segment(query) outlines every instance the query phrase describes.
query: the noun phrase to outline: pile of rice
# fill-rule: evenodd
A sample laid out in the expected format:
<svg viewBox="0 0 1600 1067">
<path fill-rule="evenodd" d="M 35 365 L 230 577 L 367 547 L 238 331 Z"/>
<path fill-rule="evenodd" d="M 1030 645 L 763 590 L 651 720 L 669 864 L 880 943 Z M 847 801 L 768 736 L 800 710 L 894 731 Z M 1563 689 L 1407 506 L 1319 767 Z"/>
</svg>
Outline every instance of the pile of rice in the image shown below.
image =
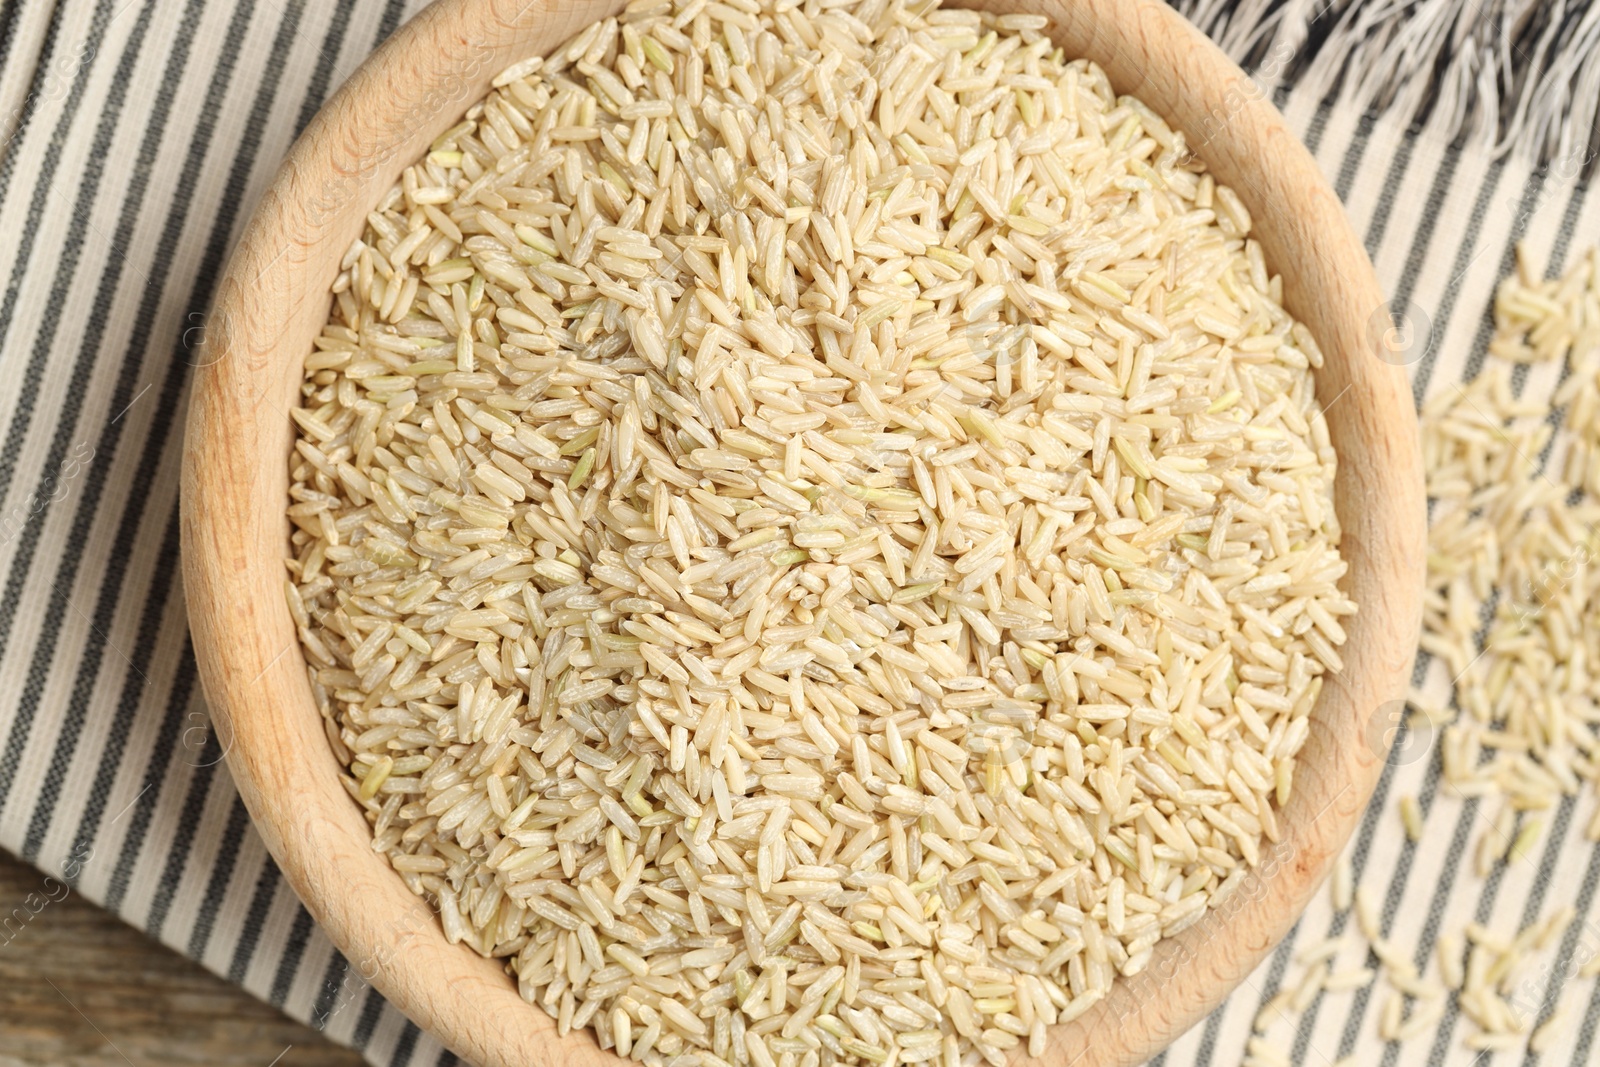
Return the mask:
<svg viewBox="0 0 1600 1067">
<path fill-rule="evenodd" d="M 1429 553 L 1421 648 L 1439 660 L 1450 682 L 1447 707 L 1414 693 L 1408 727 L 1426 745 L 1435 734 L 1439 796 L 1484 804 L 1471 870 L 1493 890 L 1511 864 L 1533 861 L 1561 804 L 1600 793 L 1600 628 L 1593 622 L 1600 591 L 1600 248 L 1592 248 L 1560 276 L 1541 277 L 1519 247 L 1516 272 L 1500 283 L 1493 308 L 1494 328 L 1483 365 L 1469 382 L 1440 387 L 1422 408 L 1422 435 L 1430 509 Z M 1600 976 L 1589 925 L 1580 949 L 1572 925 L 1583 918 L 1570 900 L 1554 894 L 1544 914 L 1523 914 L 1517 927 L 1493 929 L 1481 910 L 1476 921 L 1452 924 L 1430 945 L 1403 921 L 1386 923 L 1370 892 L 1356 891 L 1347 857 L 1331 879 L 1334 910 L 1353 913 L 1359 937 L 1339 937 L 1308 946 L 1297 958 L 1301 968 L 1260 1011 L 1244 1067 L 1287 1067 L 1292 1053 L 1272 1035 L 1299 1021 L 1321 994 L 1371 987 L 1381 995 L 1376 1031 L 1384 1042 L 1427 1041 L 1438 1056 L 1438 1029 L 1461 1027 L 1460 1044 L 1474 1053 L 1522 1052 L 1531 1060 L 1554 1049 L 1585 1016 L 1568 986 Z M 1432 810 L 1455 820 L 1458 805 L 1398 798 L 1400 822 L 1413 843 L 1423 837 Z M 1587 824 L 1586 838 L 1600 842 L 1600 809 Z M 1356 1067 L 1355 1055 L 1335 1061 L 1334 1067 Z"/>
<path fill-rule="evenodd" d="M 1044 1051 L 1047 1026 L 1079 1015 L 1236 885 L 1278 828 L 1311 708 L 1343 638 L 1333 452 L 1314 392 L 1315 342 L 1283 309 L 1240 200 L 1211 179 L 1161 118 L 1052 46 L 1039 16 L 995 16 L 897 0 L 647 0 L 512 71 L 391 190 L 345 258 L 331 318 L 308 359 L 292 469 L 290 599 L 333 744 L 396 872 L 437 907 L 447 936 L 507 962 L 527 1000 L 641 1063 L 678 1065 L 1001 1064 L 1010 1048 Z"/>
</svg>

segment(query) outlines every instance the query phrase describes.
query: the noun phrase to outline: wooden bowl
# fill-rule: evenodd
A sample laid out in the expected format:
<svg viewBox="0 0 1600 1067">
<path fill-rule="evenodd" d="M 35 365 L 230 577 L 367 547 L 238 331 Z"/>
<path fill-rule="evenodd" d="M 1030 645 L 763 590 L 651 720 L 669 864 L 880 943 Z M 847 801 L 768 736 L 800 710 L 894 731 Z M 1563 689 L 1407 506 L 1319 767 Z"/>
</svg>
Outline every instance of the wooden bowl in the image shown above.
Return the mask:
<svg viewBox="0 0 1600 1067">
<path fill-rule="evenodd" d="M 523 1067 L 565 1055 L 571 1063 L 618 1066 L 584 1031 L 559 1039 L 544 1012 L 523 1002 L 500 965 L 447 942 L 434 915 L 371 849 L 368 823 L 340 784 L 284 597 L 289 453 L 303 359 L 330 310 L 329 287 L 369 208 L 511 63 L 547 51 L 584 26 L 621 8 L 619 0 L 442 0 L 390 37 L 320 113 L 294 147 L 243 236 L 219 289 L 192 398 L 183 473 L 184 572 L 193 640 L 203 682 L 238 787 L 269 849 L 311 912 L 359 971 L 406 1014 L 465 1058 L 488 1067 Z M 1312 159 L 1241 71 L 1191 26 L 1156 0 L 994 0 L 993 7 L 1046 13 L 1065 52 L 1099 62 L 1119 90 L 1135 92 L 1186 134 L 1219 180 L 1231 184 L 1252 212 L 1268 262 L 1284 276 L 1286 306 L 1313 331 L 1328 359 L 1317 380 L 1340 463 L 1336 492 L 1349 570 L 1346 588 L 1360 606 L 1343 653 L 1347 668 L 1323 688 L 1282 824 L 1286 837 L 1232 898 L 1177 938 L 1161 943 L 1149 968 L 1074 1022 L 1057 1028 L 1044 1061 L 1090 1067 L 1141 1062 L 1211 1010 L 1288 930 L 1350 832 L 1384 762 L 1383 732 L 1368 728 L 1375 710 L 1403 694 L 1419 627 L 1425 534 L 1420 456 L 1411 394 L 1401 370 L 1383 359 L 1372 325 L 1389 321 L 1369 260 Z"/>
</svg>

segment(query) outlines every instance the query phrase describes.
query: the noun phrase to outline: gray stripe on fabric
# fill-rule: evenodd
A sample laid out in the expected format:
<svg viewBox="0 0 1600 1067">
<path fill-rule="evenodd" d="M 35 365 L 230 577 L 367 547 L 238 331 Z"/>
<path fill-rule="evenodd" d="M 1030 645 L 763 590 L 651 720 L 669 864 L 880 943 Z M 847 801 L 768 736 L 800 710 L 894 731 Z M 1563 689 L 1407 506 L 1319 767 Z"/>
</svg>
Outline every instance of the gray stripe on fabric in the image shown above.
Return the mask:
<svg viewBox="0 0 1600 1067">
<path fill-rule="evenodd" d="M 1489 919 L 1509 865 L 1508 860 L 1503 857 L 1496 860 L 1485 879 L 1473 917 L 1475 922 L 1484 923 Z M 1451 997 L 1447 1004 L 1445 1015 L 1438 1026 L 1435 1039 L 1441 1058 L 1447 1050 L 1445 1043 L 1459 1014 L 1459 998 Z"/>
<path fill-rule="evenodd" d="M 1429 914 L 1414 957 L 1419 969 L 1427 965 L 1427 959 L 1438 935 L 1438 927 L 1445 916 L 1445 903 L 1458 882 L 1459 869 L 1453 869 L 1447 877 L 1441 877 L 1434 889 L 1434 897 L 1429 905 Z M 1461 1002 L 1452 989 L 1446 1002 L 1445 1013 L 1434 1031 L 1435 1047 L 1449 1035 L 1461 1008 Z M 1475 804 L 1473 814 L 1458 820 L 1458 827 L 1450 842 L 1461 841 L 1461 848 L 1450 855 L 1458 863 L 1466 850 L 1466 841 L 1471 832 L 1461 833 L 1461 824 L 1468 824 L 1475 814 Z M 1477 903 L 1485 916 L 1493 907 L 1493 893 L 1499 889 L 1499 872 L 1492 872 L 1489 883 L 1491 892 Z M 1379 1067 L 1392 1067 L 1400 1052 L 1400 1044 L 1390 1041 L 1385 1046 Z M 1371 999 L 1370 994 L 1361 998 L 1363 1012 Z M 1387 916 L 1384 925 L 1384 936 L 1389 936 L 1390 924 Z M 1352 1011 L 1352 1017 L 1361 1018 L 1363 1014 Z"/>
<path fill-rule="evenodd" d="M 172 758 L 182 732 L 182 725 L 193 694 L 193 685 L 196 679 L 192 648 L 186 635 L 181 649 L 176 676 L 166 701 L 166 710 L 152 746 L 152 754 L 131 812 L 129 825 L 120 850 L 118 862 L 107 888 L 104 904 L 108 910 L 119 913 L 141 853 L 143 843 L 156 813 L 167 782 L 166 761 L 157 761 L 157 754 Z M 87 842 L 97 837 L 97 821 L 94 829 L 81 830 L 78 841 Z"/>
<path fill-rule="evenodd" d="M 318 994 L 313 1006 L 309 1022 L 313 1029 L 320 1031 L 327 1029 L 338 1012 L 346 1006 L 345 988 L 351 971 L 346 957 L 336 949 L 328 962 Z"/>
<path fill-rule="evenodd" d="M 1441 885 L 1454 889 L 1461 863 L 1467 852 L 1474 822 L 1474 818 L 1460 818 L 1453 830 L 1445 860 L 1445 870 L 1449 872 L 1448 877 L 1440 877 Z M 1445 1014 L 1437 1028 L 1434 1042 L 1430 1048 L 1427 1062 L 1430 1067 L 1439 1067 L 1450 1047 L 1450 1034 L 1459 1012 L 1458 992 L 1452 991 L 1447 1001 Z M 1446 893 L 1436 893 L 1437 903 L 1430 901 L 1430 922 L 1436 907 L 1441 913 L 1445 906 Z M 1472 806 L 1475 813 L 1476 803 L 1474 799 Z"/>
<path fill-rule="evenodd" d="M 179 814 L 172 842 L 143 925 L 152 936 L 160 936 L 172 898 L 184 870 L 214 774 L 214 762 L 193 769 Z M 144 781 L 153 784 L 148 809 L 136 808 L 134 821 L 123 844 L 124 868 L 113 879 L 107 895 L 107 907 L 119 911 L 129 887 L 129 878 L 136 865 L 159 799 L 170 783 L 175 787 L 183 783 L 173 780 L 181 774 L 177 769 L 179 757 L 175 746 L 164 748 L 158 744 L 154 747 Z M 189 692 L 186 684 L 183 702 L 177 700 L 177 690 L 169 701 L 163 736 L 176 736 L 188 703 Z M 195 676 L 192 664 L 192 649 L 186 639 L 180 671 L 185 663 L 191 665 L 186 673 L 191 686 Z"/>
<path fill-rule="evenodd" d="M 1530 898 L 1523 915 L 1522 928 L 1526 928 L 1538 919 L 1556 865 L 1562 853 L 1576 803 L 1572 795 L 1562 797 L 1553 826 L 1548 831 L 1548 838 Z M 1535 1029 L 1554 1015 L 1566 982 L 1576 974 L 1569 975 L 1568 970 L 1578 938 L 1583 928 L 1588 902 L 1581 897 L 1582 905 L 1573 907 L 1576 918 L 1563 935 L 1557 954 L 1546 975 L 1550 980 L 1530 1024 L 1530 1030 Z M 1535 991 L 1523 984 L 1510 994 L 1516 1007 L 1525 1008 L 1523 993 L 1531 997 Z M 1532 1067 L 1541 1057 L 1530 1048 L 1524 1059 L 1524 1067 Z M 1597 852 L 1591 848 L 1591 857 Z"/>
<path fill-rule="evenodd" d="M 0 70 L 4 70 L 10 58 L 10 53 L 15 42 L 18 25 L 20 20 L 21 0 L 3 0 L 0 4 Z M 10 141 L 10 130 L 0 125 L 0 154 L 5 151 L 5 142 Z"/>
<path fill-rule="evenodd" d="M 1395 765 L 1392 760 L 1386 762 L 1373 796 L 1363 814 L 1356 843 L 1351 855 L 1351 867 L 1355 884 L 1361 884 L 1377 826 L 1380 822 L 1388 789 L 1395 772 Z M 1340 1055 L 1346 1055 L 1348 1049 L 1353 1048 L 1359 1030 L 1348 1014 L 1339 1042 Z M 1357 990 L 1356 1000 L 1361 1001 L 1367 994 L 1367 990 Z M 1396 744 L 1405 735 L 1398 730 L 1394 739 Z M 1352 1016 L 1356 1009 L 1352 1007 L 1351 1012 Z"/>
<path fill-rule="evenodd" d="M 203 958 L 215 928 L 217 916 L 225 897 L 248 825 L 248 815 L 241 799 L 235 796 L 230 806 L 228 820 L 220 843 L 217 857 L 210 870 L 207 884 L 190 937 L 186 954 L 195 959 Z M 163 905 L 169 905 L 182 871 L 181 867 L 174 869 L 170 866 L 163 874 L 160 890 L 164 895 Z M 199 807 L 192 790 L 190 805 L 185 814 Z M 206 768 L 196 776 L 196 786 L 211 768 Z M 152 915 L 151 928 L 157 932 L 161 928 Z M 164 920 L 166 911 L 164 906 L 161 915 Z"/>
<path fill-rule="evenodd" d="M 1545 278 L 1552 279 L 1559 277 L 1560 265 L 1564 265 L 1577 232 L 1577 225 L 1584 205 L 1590 192 L 1589 182 L 1581 182 L 1572 189 L 1568 197 L 1551 251 L 1545 274 Z"/>
<path fill-rule="evenodd" d="M 1325 135 L 1327 125 L 1332 113 L 1334 99 L 1330 96 L 1324 98 L 1319 102 L 1308 127 L 1302 139 L 1303 144 L 1314 157 L 1320 147 L 1321 139 Z"/>
<path fill-rule="evenodd" d="M 368 986 L 360 1016 L 352 1036 L 352 1046 L 358 1050 L 366 1051 L 370 1045 L 375 1030 L 387 1005 L 375 988 Z"/>
<path fill-rule="evenodd" d="M 1511 231 L 1504 245 L 1494 274 L 1495 278 L 1504 278 L 1514 270 L 1517 245 L 1527 233 L 1527 228 L 1537 205 L 1543 188 L 1544 173 L 1536 170 L 1525 185 L 1519 200 L 1519 209 L 1514 217 Z M 1492 303 L 1481 314 L 1478 330 L 1474 338 L 1471 352 L 1463 372 L 1463 380 L 1469 380 L 1476 376 L 1483 366 L 1495 325 Z M 1454 275 L 1459 279 L 1464 269 Z"/>
<path fill-rule="evenodd" d="M 1361 170 L 1363 160 L 1376 123 L 1376 118 L 1372 111 L 1364 113 L 1358 121 L 1355 133 L 1346 149 L 1343 160 L 1333 184 L 1335 193 L 1341 202 L 1347 200 L 1354 181 Z"/>
<path fill-rule="evenodd" d="M 296 136 L 303 132 L 328 95 L 339 55 L 342 50 L 356 0 L 338 0 L 333 16 L 320 48 L 316 67 L 303 99 L 294 127 Z"/>
<path fill-rule="evenodd" d="M 164 621 L 171 608 L 170 595 L 176 580 L 180 536 L 177 512 L 173 511 L 169 516 L 141 616 L 137 638 L 128 655 L 127 671 L 116 699 L 116 709 L 102 745 L 97 770 L 73 840 L 71 854 L 91 845 L 95 840 L 126 755 L 126 749 L 151 684 L 135 664 L 151 662 L 164 635 Z M 157 737 L 169 741 L 167 746 L 158 741 L 152 752 L 168 753 L 186 731 L 180 731 L 181 720 L 174 716 L 172 695 L 182 691 L 185 706 L 192 688 L 193 677 L 179 677 L 193 660 L 183 655 L 175 665 L 174 680 L 167 686 L 169 697 Z M 146 774 L 136 801 L 152 807 L 159 795 L 145 796 L 153 789 L 159 789 L 160 779 Z M 134 863 L 146 820 L 140 820 L 137 841 L 131 828 L 125 844 L 132 840 L 135 851 L 124 855 L 125 862 Z M 135 684 L 136 675 L 143 684 Z"/>
<path fill-rule="evenodd" d="M 1206 1018 L 1196 1055 L 1193 1063 L 1198 1067 L 1206 1067 L 1210 1064 L 1215 1053 L 1220 1027 L 1228 1006 L 1227 1001 L 1225 1001 L 1211 1012 Z"/>
<path fill-rule="evenodd" d="M 1244 997 L 1247 990 L 1256 994 L 1256 1005 L 1251 1015 L 1252 1021 L 1282 988 L 1284 978 L 1294 953 L 1293 945 L 1297 942 L 1301 923 L 1297 920 L 1273 951 L 1269 959 L 1268 968 L 1263 984 L 1258 990 L 1248 981 L 1234 993 L 1232 997 Z"/>
<path fill-rule="evenodd" d="M 390 1067 L 408 1067 L 415 1054 L 418 1041 L 421 1035 L 419 1028 L 407 1018 L 390 1060 Z"/>
<path fill-rule="evenodd" d="M 1369 257 L 1376 257 L 1386 236 L 1399 190 L 1413 158 L 1414 141 L 1408 137 L 1401 142 L 1385 174 L 1381 192 L 1368 226 L 1364 244 Z"/>
<path fill-rule="evenodd" d="M 268 1000 L 273 1006 L 282 1009 L 297 975 L 313 930 L 312 918 L 302 905 L 297 907 L 287 940 L 283 944 Z"/>
<path fill-rule="evenodd" d="M 260 859 L 250 905 L 245 915 L 226 976 L 233 984 L 241 984 L 252 961 L 268 916 L 282 881 L 276 866 L 268 855 L 263 854 Z"/>
<path fill-rule="evenodd" d="M 1576 801 L 1573 795 L 1568 794 L 1562 796 L 1551 824 L 1543 830 L 1546 837 L 1545 846 L 1525 903 L 1518 930 L 1531 926 L 1538 918 L 1548 892 L 1556 858 L 1560 855 L 1566 833 L 1570 827 Z"/>
<path fill-rule="evenodd" d="M 373 41 L 374 50 L 396 31 L 402 22 L 407 4 L 405 0 L 387 0 L 382 16 Z"/>
<path fill-rule="evenodd" d="M 1300 1063 L 1307 1062 L 1307 1054 L 1310 1049 L 1312 1037 L 1322 1004 L 1328 994 L 1319 991 L 1296 1024 L 1295 1034 L 1292 1042 L 1290 1055 L 1293 1062 Z M 1337 938 L 1344 933 L 1348 925 L 1350 917 L 1349 911 L 1335 912 L 1329 928 L 1328 937 Z M 1339 1055 L 1347 1054 L 1347 1050 L 1340 1050 Z"/>
<path fill-rule="evenodd" d="M 1600 1026 L 1600 983 L 1597 983 L 1586 1003 L 1578 1038 L 1570 1063 L 1574 1065 L 1589 1064 L 1593 1062 L 1590 1057 L 1594 1046 L 1597 1026 Z"/>
<path fill-rule="evenodd" d="M 1409 835 L 1402 843 L 1399 857 L 1389 881 L 1380 916 L 1380 928 L 1384 938 L 1388 937 L 1393 929 L 1417 854 L 1417 843 L 1410 840 Z M 1425 822 L 1432 808 L 1443 773 L 1441 748 L 1434 748 L 1425 771 L 1423 785 L 1417 796 L 1419 809 Z M 1428 941 L 1436 934 L 1444 912 L 1443 902 L 1439 894 L 1447 890 L 1453 880 L 1441 879 L 1435 893 L 1435 903 L 1431 905 L 1423 927 L 1424 933 L 1421 940 Z M 1372 810 L 1386 810 L 1385 798 L 1374 798 Z"/>
<path fill-rule="evenodd" d="M 1426 348 L 1413 376 L 1413 397 L 1419 408 L 1436 367 L 1440 343 L 1460 296 L 1462 281 L 1476 257 L 1473 250 L 1491 199 L 1498 186 L 1506 164 L 1503 158 L 1492 162 L 1481 184 L 1455 255 L 1451 261 L 1449 280 L 1434 317 Z M 1424 264 L 1419 256 L 1408 261 L 1400 292 L 1396 296 L 1397 303 L 1402 303 L 1410 297 Z M 1437 213 L 1442 205 L 1441 201 L 1431 196 L 1425 212 Z M 1453 145 L 1454 159 L 1459 159 L 1459 149 Z"/>
<path fill-rule="evenodd" d="M 1562 937 L 1553 973 L 1563 978 L 1573 974 L 1596 953 L 1600 953 L 1600 934 L 1588 918 L 1600 881 L 1600 845 L 1589 848 L 1589 858 L 1574 907 L 1577 918 Z M 1574 1064 L 1588 1063 L 1596 1023 L 1600 1021 L 1600 984 L 1597 984 L 1584 1013 L 1577 1046 L 1570 1062 Z M 1539 1017 L 1541 1022 L 1549 1018 L 1565 987 L 1564 982 L 1556 981 L 1547 995 Z M 1586 933 L 1590 935 L 1587 947 L 1589 957 L 1580 962 L 1577 953 L 1578 943 Z M 1531 1067 L 1538 1062 L 1539 1057 L 1530 1052 L 1524 1067 Z"/>
<path fill-rule="evenodd" d="M 15 162 L 18 154 L 14 149 L 25 137 L 31 128 L 31 120 L 36 111 L 33 102 L 38 101 L 56 54 L 64 12 L 63 5 L 58 4 L 52 11 L 38 59 L 25 96 L 23 106 L 16 118 L 16 124 L 0 131 L 5 150 L 0 152 L 0 207 L 7 202 L 15 169 Z M 70 115 L 75 114 L 81 98 L 80 92 L 76 98 L 69 94 L 62 119 L 58 121 L 57 130 L 70 125 Z M 25 246 L 18 242 L 18 261 L 13 271 L 14 278 L 20 278 Z M 99 25 L 103 36 L 104 25 L 109 22 L 110 4 L 101 3 L 108 17 Z M 99 51 L 96 38 L 90 37 L 91 57 Z M 9 326 L 11 311 L 0 313 L 0 321 Z M 87 81 L 88 71 L 81 71 L 77 81 Z M 0 346 L 4 341 L 6 328 L 0 328 Z M 56 156 L 58 161 L 60 149 L 57 145 Z"/>
<path fill-rule="evenodd" d="M 1352 879 L 1355 884 L 1361 883 L 1369 856 L 1373 835 L 1380 820 L 1382 806 L 1373 801 L 1364 813 L 1351 856 Z M 1303 1062 L 1311 1044 L 1311 1037 L 1326 994 L 1319 992 L 1297 1023 L 1291 1056 L 1296 1063 Z M 1325 936 L 1332 939 L 1342 936 L 1349 927 L 1352 912 L 1345 910 L 1334 913 Z M 1351 1028 L 1347 1017 L 1340 1039 L 1337 1056 L 1348 1056 L 1355 1043 L 1357 1032 Z M 1402 750 L 1402 742 L 1408 741 L 1411 730 L 1407 722 L 1403 720 L 1398 726 L 1391 751 Z M 1395 763 L 1387 760 L 1381 779 L 1391 777 Z M 1378 960 L 1369 951 L 1366 964 L 1374 964 Z"/>
</svg>

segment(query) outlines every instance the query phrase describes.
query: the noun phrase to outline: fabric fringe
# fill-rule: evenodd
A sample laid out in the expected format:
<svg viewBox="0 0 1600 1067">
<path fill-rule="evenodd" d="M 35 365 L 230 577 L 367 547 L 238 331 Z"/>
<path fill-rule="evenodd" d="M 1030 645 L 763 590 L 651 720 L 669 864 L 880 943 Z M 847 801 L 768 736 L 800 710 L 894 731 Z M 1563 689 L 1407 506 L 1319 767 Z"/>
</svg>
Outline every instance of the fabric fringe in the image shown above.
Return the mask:
<svg viewBox="0 0 1600 1067">
<path fill-rule="evenodd" d="M 1600 0 L 1169 0 L 1268 88 L 1303 88 L 1340 104 L 1397 116 L 1409 124 L 1501 154 L 1518 151 L 1566 180 L 1587 180 L 1595 174 L 1600 153 Z"/>
</svg>

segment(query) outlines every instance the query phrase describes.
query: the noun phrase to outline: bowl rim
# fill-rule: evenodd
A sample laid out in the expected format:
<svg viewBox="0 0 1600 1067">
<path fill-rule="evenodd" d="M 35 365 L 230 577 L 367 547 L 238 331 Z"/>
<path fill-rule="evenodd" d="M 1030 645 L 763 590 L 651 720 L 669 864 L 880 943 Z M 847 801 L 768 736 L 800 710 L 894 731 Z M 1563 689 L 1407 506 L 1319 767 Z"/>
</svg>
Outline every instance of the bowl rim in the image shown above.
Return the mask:
<svg viewBox="0 0 1600 1067">
<path fill-rule="evenodd" d="M 586 1030 L 558 1038 L 548 1015 L 525 1004 L 500 966 L 446 940 L 432 908 L 409 892 L 371 845 L 369 824 L 341 785 L 284 594 L 291 415 L 309 342 L 326 317 L 328 287 L 369 209 L 431 140 L 485 93 L 494 75 L 520 58 L 546 52 L 581 27 L 622 8 L 619 0 L 437 0 L 394 33 L 326 104 L 296 142 L 250 220 L 218 286 L 192 391 L 183 459 L 181 509 L 183 572 L 195 657 L 231 773 L 257 829 L 291 885 L 359 974 L 414 1021 L 471 1062 L 496 1067 L 539 1061 L 557 1051 L 585 1067 L 617 1067 Z M 1384 765 L 1388 737 L 1378 716 L 1404 694 L 1420 626 L 1425 539 L 1422 467 L 1414 405 L 1404 372 L 1382 358 L 1388 309 L 1364 250 L 1314 161 L 1258 87 L 1210 41 L 1159 0 L 981 0 L 959 6 L 1048 14 L 1057 43 L 1102 65 L 1119 92 L 1133 92 L 1185 133 L 1217 178 L 1233 186 L 1252 214 L 1269 263 L 1297 267 L 1283 272 L 1285 303 L 1314 333 L 1328 359 L 1317 380 L 1339 456 L 1337 503 L 1350 570 L 1345 586 L 1360 606 L 1342 651 L 1346 669 L 1324 683 L 1277 843 L 1255 872 L 1201 921 L 1158 947 L 1149 967 L 1072 1021 L 1053 1028 L 1044 1063 L 1096 1067 L 1140 1063 L 1211 1011 L 1287 932 L 1353 829 Z"/>
</svg>

